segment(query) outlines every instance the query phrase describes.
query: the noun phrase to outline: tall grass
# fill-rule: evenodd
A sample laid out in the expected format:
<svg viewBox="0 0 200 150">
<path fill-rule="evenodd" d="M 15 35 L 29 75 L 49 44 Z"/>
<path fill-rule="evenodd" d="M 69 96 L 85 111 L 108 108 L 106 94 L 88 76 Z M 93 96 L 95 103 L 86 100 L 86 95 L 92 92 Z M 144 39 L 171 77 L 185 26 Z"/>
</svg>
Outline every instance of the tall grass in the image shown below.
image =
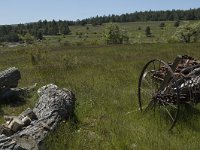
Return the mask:
<svg viewBox="0 0 200 150">
<path fill-rule="evenodd" d="M 1 50 L 0 64 L 0 68 L 4 69 L 8 67 L 15 66 L 19 68 L 23 77 L 20 82 L 20 86 L 25 86 L 30 85 L 36 82 L 41 86 L 50 83 L 54 83 L 61 87 L 65 87 L 71 90 L 75 93 L 77 99 L 76 114 L 78 121 L 76 124 L 71 121 L 65 121 L 60 124 L 57 130 L 53 131 L 48 137 L 44 144 L 44 149 L 60 150 L 63 149 L 199 149 L 200 143 L 199 141 L 200 137 L 200 118 L 199 113 L 200 109 L 196 109 L 193 113 L 183 111 L 184 116 L 188 116 L 188 119 L 182 117 L 172 132 L 168 132 L 166 123 L 156 119 L 151 115 L 143 115 L 137 111 L 138 107 L 137 100 L 137 91 L 138 77 L 142 68 L 147 61 L 154 58 L 158 58 L 167 61 L 173 60 L 178 54 L 182 55 L 187 54 L 200 59 L 200 51 L 199 53 L 200 43 L 195 44 L 143 44 L 108 46 L 92 46 L 70 47 L 72 46 L 45 47 L 39 46 Z M 33 107 L 37 99 L 36 94 L 29 98 L 23 105 L 19 106 L 1 105 L 1 121 L 4 114 L 14 115 L 19 113 L 29 106 Z M 37 63 L 33 63 L 32 56 L 34 56 Z"/>
</svg>

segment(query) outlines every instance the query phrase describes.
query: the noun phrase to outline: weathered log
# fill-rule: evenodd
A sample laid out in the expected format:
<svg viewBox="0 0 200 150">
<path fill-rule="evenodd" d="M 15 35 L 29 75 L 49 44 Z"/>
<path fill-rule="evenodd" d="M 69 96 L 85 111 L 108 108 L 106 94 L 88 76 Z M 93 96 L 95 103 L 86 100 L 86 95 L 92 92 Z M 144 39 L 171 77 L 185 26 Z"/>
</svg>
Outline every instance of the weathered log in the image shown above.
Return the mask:
<svg viewBox="0 0 200 150">
<path fill-rule="evenodd" d="M 11 68 L 10 68 L 6 70 L 0 72 L 0 89 L 3 89 L 16 88 L 18 84 L 18 80 L 20 80 L 21 76 L 19 70 L 17 68 L 13 67 Z"/>
<path fill-rule="evenodd" d="M 51 84 L 41 88 L 38 90 L 39 100 L 37 104 L 35 106 L 32 111 L 29 109 L 25 111 L 18 116 L 18 119 L 25 120 L 24 118 L 31 118 L 31 122 L 21 127 L 15 126 L 20 130 L 16 132 L 11 136 L 7 136 L 4 134 L 0 135 L 0 148 L 3 149 L 27 149 L 25 150 L 32 149 L 40 149 L 40 147 L 45 138 L 50 131 L 54 130 L 57 126 L 62 120 L 66 119 L 73 114 L 75 105 L 75 99 L 74 94 L 70 91 L 66 89 L 60 89 L 55 85 Z M 32 117 L 30 116 L 35 116 L 36 117 Z M 7 130 L 5 133 L 8 132 Z M 15 123 L 17 122 L 12 122 Z"/>
</svg>

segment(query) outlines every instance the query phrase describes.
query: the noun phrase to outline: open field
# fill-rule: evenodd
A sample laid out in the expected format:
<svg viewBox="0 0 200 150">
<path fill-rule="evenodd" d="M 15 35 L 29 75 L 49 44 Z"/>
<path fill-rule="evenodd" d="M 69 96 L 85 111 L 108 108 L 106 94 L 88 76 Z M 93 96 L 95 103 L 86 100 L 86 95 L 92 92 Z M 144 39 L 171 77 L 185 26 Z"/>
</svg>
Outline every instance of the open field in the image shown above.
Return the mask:
<svg viewBox="0 0 200 150">
<path fill-rule="evenodd" d="M 76 114 L 79 122 L 75 124 L 69 121 L 61 123 L 58 129 L 51 134 L 44 145 L 46 149 L 58 150 L 65 149 L 157 149 L 199 149 L 200 143 L 200 125 L 200 109 L 190 111 L 186 116 L 181 118 L 172 132 L 167 132 L 167 125 L 158 118 L 156 119 L 150 115 L 143 115 L 136 111 L 138 109 L 137 98 L 137 91 L 138 77 L 143 66 L 149 59 L 158 58 L 168 61 L 173 60 L 178 54 L 183 55 L 188 54 L 200 60 L 200 43 L 184 44 L 158 44 L 111 45 L 111 46 L 98 45 L 88 46 L 67 46 L 59 45 L 55 46 L 33 45 L 24 47 L 20 46 L 13 48 L 0 48 L 0 66 L 1 70 L 13 66 L 17 67 L 21 70 L 22 78 L 20 82 L 20 87 L 30 85 L 37 82 L 39 87 L 49 83 L 54 83 L 61 87 L 65 87 L 71 89 L 75 94 L 77 99 Z M 0 113 L 1 122 L 3 122 L 3 115 L 16 115 L 28 107 L 33 107 L 38 96 L 34 94 L 23 103 L 19 105 L 1 104 Z"/>
<path fill-rule="evenodd" d="M 145 22 L 135 22 L 117 23 L 122 30 L 126 29 L 129 37 L 129 44 L 142 43 L 167 43 L 171 41 L 171 37 L 172 37 L 176 30 L 176 28 L 174 25 L 175 21 L 149 21 Z M 92 45 L 94 46 L 105 45 L 105 40 L 103 36 L 104 32 L 105 29 L 108 23 L 105 23 L 101 25 L 94 26 L 90 24 L 87 24 L 83 26 L 79 25 L 69 26 L 71 33 L 67 35 L 52 35 L 44 36 L 44 40 L 42 42 L 43 45 L 54 46 L 77 46 Z M 5 46 L 11 47 L 15 47 L 19 45 L 24 45 L 24 43 L 9 43 L 3 42 L 5 43 L 0 43 L 0 47 Z M 146 37 L 145 32 L 145 30 L 147 26 L 149 26 L 151 30 L 152 36 L 150 37 Z M 193 23 L 198 21 L 180 21 L 180 25 L 183 25 L 187 23 Z M 163 28 L 159 28 L 161 23 L 164 23 L 165 25 Z"/>
<path fill-rule="evenodd" d="M 176 27 L 174 27 L 174 21 L 163 21 L 164 24 L 165 22 L 165 28 L 164 26 L 161 30 L 160 25 L 161 21 L 150 21 L 146 22 L 136 22 L 122 23 L 118 23 L 120 27 L 127 30 L 130 40 L 129 38 L 129 43 L 167 43 L 176 30 Z M 103 36 L 103 32 L 106 26 L 106 24 L 99 25 L 95 26 L 90 25 L 92 24 L 88 24 L 84 26 L 77 25 L 69 27 L 71 31 L 71 35 L 61 36 L 48 36 L 46 37 L 50 45 L 51 43 L 55 44 L 59 42 L 64 45 L 72 44 L 79 45 L 100 45 L 104 44 Z M 146 37 L 145 32 L 145 30 L 148 25 L 151 29 L 152 37 Z M 182 25 L 189 22 L 195 22 L 193 21 L 182 21 L 181 20 L 180 25 Z M 140 26 L 140 30 L 138 29 Z"/>
</svg>

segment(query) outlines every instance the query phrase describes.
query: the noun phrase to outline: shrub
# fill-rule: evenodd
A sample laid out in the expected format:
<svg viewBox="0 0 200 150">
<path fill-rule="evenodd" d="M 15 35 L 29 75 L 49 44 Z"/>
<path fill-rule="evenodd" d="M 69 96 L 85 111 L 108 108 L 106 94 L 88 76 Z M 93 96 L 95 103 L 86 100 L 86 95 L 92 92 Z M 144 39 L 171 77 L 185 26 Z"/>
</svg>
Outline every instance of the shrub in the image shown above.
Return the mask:
<svg viewBox="0 0 200 150">
<path fill-rule="evenodd" d="M 175 21 L 174 23 L 174 27 L 179 27 L 180 23 L 180 21 Z"/>
<path fill-rule="evenodd" d="M 199 41 L 200 35 L 200 21 L 199 23 L 189 24 L 189 23 L 178 27 L 176 30 L 175 34 L 172 37 L 172 39 L 176 39 L 174 40 L 185 43 L 196 42 L 198 39 Z"/>
<path fill-rule="evenodd" d="M 37 61 L 34 55 L 32 53 L 31 55 L 31 61 L 32 65 L 36 65 L 37 63 Z"/>
<path fill-rule="evenodd" d="M 34 42 L 34 38 L 31 34 L 27 33 L 26 35 L 21 37 L 23 41 L 27 44 L 32 44 Z"/>
<path fill-rule="evenodd" d="M 99 41 L 97 40 L 93 40 L 89 43 L 92 45 L 99 45 Z"/>
<path fill-rule="evenodd" d="M 82 32 L 78 32 L 77 30 L 76 35 L 79 37 L 77 38 L 82 38 L 83 33 Z"/>
<path fill-rule="evenodd" d="M 107 44 L 120 44 L 127 43 L 129 41 L 129 37 L 126 29 L 124 29 L 122 30 L 119 26 L 119 25 L 112 23 L 111 23 L 107 25 L 104 31 L 103 37 Z"/>
<path fill-rule="evenodd" d="M 165 23 L 163 22 L 161 22 L 159 26 L 162 30 L 165 26 Z"/>
</svg>

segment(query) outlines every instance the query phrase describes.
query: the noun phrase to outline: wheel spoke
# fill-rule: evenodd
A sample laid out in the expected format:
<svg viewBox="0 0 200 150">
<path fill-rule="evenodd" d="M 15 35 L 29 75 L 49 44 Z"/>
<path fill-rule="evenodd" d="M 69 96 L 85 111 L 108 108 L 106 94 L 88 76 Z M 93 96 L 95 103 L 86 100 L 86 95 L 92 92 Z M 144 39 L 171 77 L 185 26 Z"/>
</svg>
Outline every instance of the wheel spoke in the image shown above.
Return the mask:
<svg viewBox="0 0 200 150">
<path fill-rule="evenodd" d="M 145 81 L 150 88 L 152 88 L 152 86 L 149 81 L 144 78 L 143 81 Z"/>
<path fill-rule="evenodd" d="M 154 113 L 155 116 L 155 112 L 160 110 L 161 109 L 156 109 L 156 107 L 163 109 L 165 113 L 169 116 L 170 120 L 172 120 L 170 125 L 171 129 L 173 128 L 176 122 L 179 108 L 179 90 L 177 85 L 177 81 L 175 75 L 174 75 L 172 70 L 168 64 L 161 60 L 152 60 L 147 63 L 144 67 L 140 76 L 138 88 L 138 97 L 140 110 L 145 110 L 145 112 L 151 109 Z"/>
</svg>

